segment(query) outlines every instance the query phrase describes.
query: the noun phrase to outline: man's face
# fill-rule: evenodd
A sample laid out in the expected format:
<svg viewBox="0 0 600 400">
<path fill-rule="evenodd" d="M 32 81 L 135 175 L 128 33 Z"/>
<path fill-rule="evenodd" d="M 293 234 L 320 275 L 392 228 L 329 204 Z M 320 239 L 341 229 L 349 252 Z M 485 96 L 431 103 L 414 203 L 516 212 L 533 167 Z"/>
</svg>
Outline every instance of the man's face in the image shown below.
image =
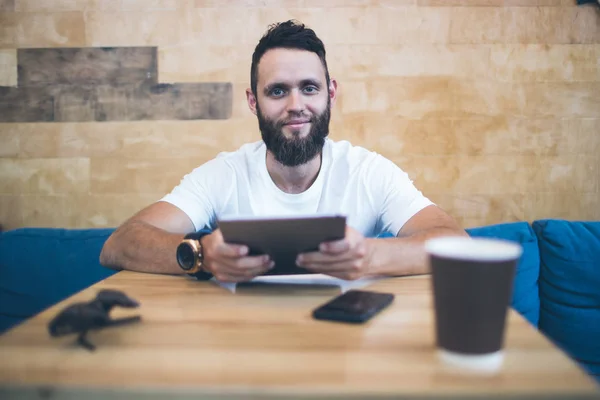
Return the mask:
<svg viewBox="0 0 600 400">
<path fill-rule="evenodd" d="M 327 86 L 324 67 L 316 54 L 308 51 L 285 49 L 272 49 L 264 54 L 258 65 L 258 77 L 255 109 L 263 140 L 278 162 L 287 166 L 295 166 L 305 164 L 321 152 L 326 138 L 328 134 L 331 102 L 330 91 Z"/>
</svg>

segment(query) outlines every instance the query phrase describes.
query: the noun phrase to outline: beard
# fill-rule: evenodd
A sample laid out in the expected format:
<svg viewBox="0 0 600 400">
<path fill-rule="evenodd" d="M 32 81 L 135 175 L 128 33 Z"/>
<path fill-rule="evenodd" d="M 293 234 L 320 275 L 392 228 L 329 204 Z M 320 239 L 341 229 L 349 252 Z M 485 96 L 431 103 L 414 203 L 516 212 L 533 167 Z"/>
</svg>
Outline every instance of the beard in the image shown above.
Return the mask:
<svg viewBox="0 0 600 400">
<path fill-rule="evenodd" d="M 330 111 L 330 102 L 329 100 L 326 108 L 320 115 L 313 115 L 310 119 L 310 132 L 304 137 L 299 137 L 295 135 L 288 139 L 281 130 L 287 121 L 274 121 L 264 117 L 257 103 L 257 116 L 262 138 L 268 150 L 273 154 L 275 159 L 284 166 L 293 167 L 307 163 L 321 153 L 325 140 L 329 133 Z M 302 117 L 298 114 L 295 118 Z"/>
</svg>

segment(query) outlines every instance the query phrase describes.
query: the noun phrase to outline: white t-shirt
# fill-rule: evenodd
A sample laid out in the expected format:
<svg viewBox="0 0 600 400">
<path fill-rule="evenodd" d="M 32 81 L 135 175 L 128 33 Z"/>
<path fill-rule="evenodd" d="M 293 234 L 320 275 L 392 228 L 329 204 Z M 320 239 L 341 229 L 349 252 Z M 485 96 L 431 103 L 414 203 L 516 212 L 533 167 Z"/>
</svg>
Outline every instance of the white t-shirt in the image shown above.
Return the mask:
<svg viewBox="0 0 600 400">
<path fill-rule="evenodd" d="M 322 165 L 315 182 L 303 193 L 291 194 L 281 191 L 272 180 L 266 168 L 266 147 L 263 141 L 246 144 L 235 152 L 224 152 L 184 176 L 179 185 L 161 199 L 176 206 L 188 215 L 197 230 L 207 227 L 215 230 L 218 218 L 236 216 L 281 216 L 331 214 L 346 215 L 348 225 L 358 230 L 366 237 L 372 237 L 385 232 L 396 234 L 409 219 L 422 209 L 433 203 L 417 190 L 406 173 L 393 163 L 377 153 L 352 145 L 346 141 L 335 142 L 327 138 L 323 150 Z"/>
</svg>

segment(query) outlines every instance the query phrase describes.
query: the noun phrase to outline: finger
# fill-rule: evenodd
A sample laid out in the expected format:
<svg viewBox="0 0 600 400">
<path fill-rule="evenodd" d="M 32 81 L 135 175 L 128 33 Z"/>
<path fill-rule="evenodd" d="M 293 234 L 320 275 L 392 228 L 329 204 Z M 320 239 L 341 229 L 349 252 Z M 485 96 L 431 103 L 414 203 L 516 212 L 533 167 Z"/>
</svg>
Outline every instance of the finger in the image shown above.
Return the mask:
<svg viewBox="0 0 600 400">
<path fill-rule="evenodd" d="M 338 254 L 346 252 L 351 249 L 351 242 L 346 239 L 336 240 L 338 241 L 325 242 L 321 243 L 319 247 L 319 251 L 324 253 L 331 254 Z"/>
<path fill-rule="evenodd" d="M 318 251 L 320 252 L 300 253 L 296 260 L 299 265 L 306 263 L 323 262 L 333 263 L 345 261 L 357 258 L 363 258 L 366 254 L 366 247 L 365 243 L 361 241 L 349 249 L 346 252 L 334 253 Z"/>
<path fill-rule="evenodd" d="M 254 256 L 238 258 L 225 258 L 220 261 L 220 269 L 226 273 L 237 275 L 256 275 L 270 269 L 274 264 L 267 255 L 263 256 Z"/>
<path fill-rule="evenodd" d="M 217 281 L 224 283 L 234 283 L 243 282 L 249 280 L 247 277 L 238 275 L 225 273 L 224 272 L 220 272 L 214 275 L 214 276 Z"/>
<path fill-rule="evenodd" d="M 241 257 L 225 258 L 224 261 L 229 266 L 234 269 L 240 270 L 251 269 L 259 268 L 268 266 L 271 261 L 269 255 L 265 255 L 249 256 Z"/>
<path fill-rule="evenodd" d="M 311 252 L 309 253 L 303 253 L 297 256 L 296 263 L 301 266 L 312 264 L 328 264 L 344 262 L 353 260 L 359 257 L 355 253 L 347 252 L 333 255 L 325 253 L 317 252 Z"/>
<path fill-rule="evenodd" d="M 350 250 L 356 246 L 364 241 L 364 236 L 360 232 L 353 228 L 347 225 L 344 238 L 340 240 L 333 241 L 321 243 L 319 250 L 322 252 L 332 254 L 337 254 L 345 252 Z"/>
<path fill-rule="evenodd" d="M 241 276 L 251 279 L 255 277 L 263 274 L 273 268 L 275 264 L 272 261 L 268 264 L 263 266 L 233 270 L 232 273 Z"/>
<path fill-rule="evenodd" d="M 316 273 L 321 273 L 330 275 L 334 273 L 341 273 L 345 272 L 350 273 L 360 273 L 362 265 L 362 260 L 358 259 L 353 259 L 355 260 L 351 260 L 335 263 L 313 263 L 304 265 L 303 267 Z"/>
<path fill-rule="evenodd" d="M 272 262 L 265 267 L 245 269 L 241 270 L 237 269 L 231 269 L 225 266 L 221 266 L 214 274 L 215 278 L 220 281 L 227 282 L 237 282 L 248 281 L 252 279 L 257 276 L 262 275 L 274 266 L 274 262 Z"/>
<path fill-rule="evenodd" d="M 248 269 L 244 271 L 244 276 L 249 280 L 264 274 L 270 270 L 275 266 L 275 264 L 272 260 L 268 265 L 264 267 Z"/>
<path fill-rule="evenodd" d="M 243 245 L 239 245 L 222 242 L 222 243 L 218 244 L 216 248 L 216 252 L 215 257 L 219 257 L 219 256 L 232 258 L 233 257 L 238 257 L 247 255 L 249 250 L 247 246 Z"/>
</svg>

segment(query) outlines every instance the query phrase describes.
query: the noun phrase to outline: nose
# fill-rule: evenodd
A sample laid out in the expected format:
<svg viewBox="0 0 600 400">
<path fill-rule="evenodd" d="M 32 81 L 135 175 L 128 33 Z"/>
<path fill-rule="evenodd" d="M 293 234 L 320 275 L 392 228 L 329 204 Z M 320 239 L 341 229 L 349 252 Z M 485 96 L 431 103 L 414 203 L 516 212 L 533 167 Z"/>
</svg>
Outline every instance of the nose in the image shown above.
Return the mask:
<svg viewBox="0 0 600 400">
<path fill-rule="evenodd" d="M 293 113 L 300 113 L 305 110 L 304 109 L 304 105 L 302 97 L 300 92 L 296 89 L 293 89 L 288 97 L 288 112 Z"/>
</svg>

